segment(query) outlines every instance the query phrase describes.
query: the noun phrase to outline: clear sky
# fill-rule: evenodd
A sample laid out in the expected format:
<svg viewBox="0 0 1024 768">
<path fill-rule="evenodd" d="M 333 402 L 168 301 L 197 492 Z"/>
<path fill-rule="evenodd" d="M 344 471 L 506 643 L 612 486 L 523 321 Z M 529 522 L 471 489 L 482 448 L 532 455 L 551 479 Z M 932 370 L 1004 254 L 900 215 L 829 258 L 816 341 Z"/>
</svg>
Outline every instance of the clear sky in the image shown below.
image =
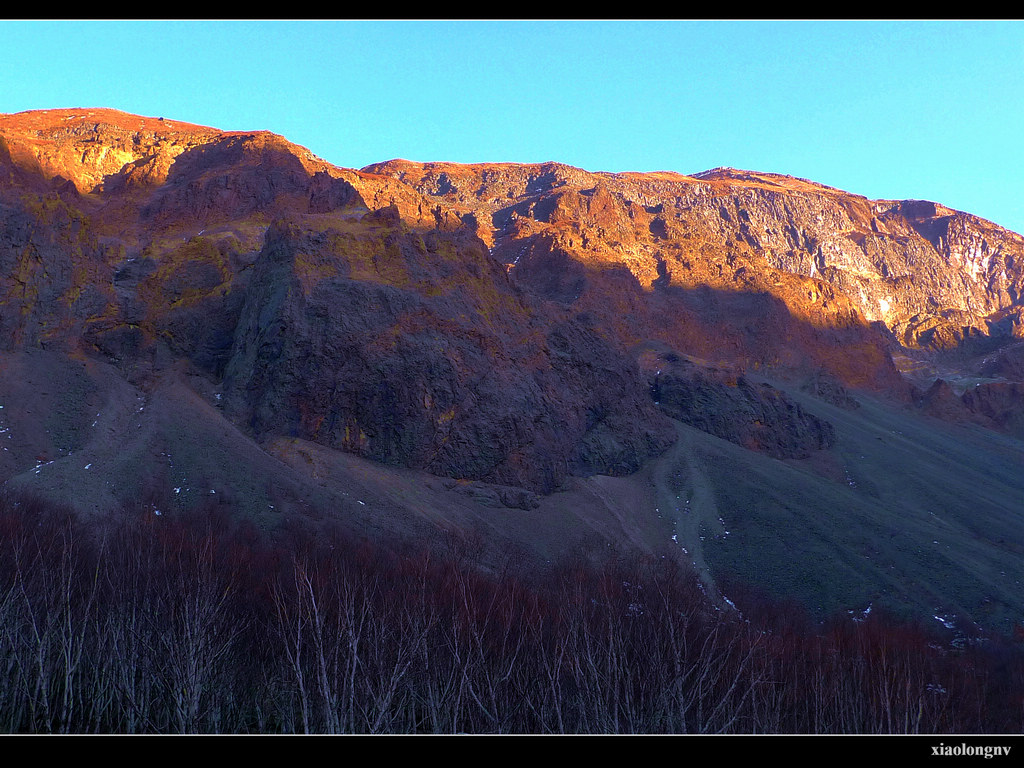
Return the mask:
<svg viewBox="0 0 1024 768">
<path fill-rule="evenodd" d="M 353 168 L 397 157 L 420 161 L 559 161 L 594 171 L 672 170 L 690 174 L 722 165 L 796 175 L 873 198 L 933 199 L 1024 233 L 1024 149 L 1024 21 L 930 21 L 250 21 L 0 21 L 0 111 L 101 106 L 232 130 L 270 129 L 335 164 Z"/>
</svg>

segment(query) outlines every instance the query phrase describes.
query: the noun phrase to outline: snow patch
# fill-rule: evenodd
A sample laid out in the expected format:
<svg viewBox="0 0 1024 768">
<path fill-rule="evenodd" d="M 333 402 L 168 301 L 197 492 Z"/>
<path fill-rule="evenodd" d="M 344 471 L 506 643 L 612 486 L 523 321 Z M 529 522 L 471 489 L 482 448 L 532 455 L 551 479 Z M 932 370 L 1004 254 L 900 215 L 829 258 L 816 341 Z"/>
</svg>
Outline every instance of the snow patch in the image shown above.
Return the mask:
<svg viewBox="0 0 1024 768">
<path fill-rule="evenodd" d="M 859 616 L 855 615 L 855 611 L 849 609 L 847 612 L 851 617 L 853 621 L 857 623 L 861 623 L 867 619 L 870 614 L 872 610 L 873 604 L 870 602 L 866 609 L 861 612 Z"/>
</svg>

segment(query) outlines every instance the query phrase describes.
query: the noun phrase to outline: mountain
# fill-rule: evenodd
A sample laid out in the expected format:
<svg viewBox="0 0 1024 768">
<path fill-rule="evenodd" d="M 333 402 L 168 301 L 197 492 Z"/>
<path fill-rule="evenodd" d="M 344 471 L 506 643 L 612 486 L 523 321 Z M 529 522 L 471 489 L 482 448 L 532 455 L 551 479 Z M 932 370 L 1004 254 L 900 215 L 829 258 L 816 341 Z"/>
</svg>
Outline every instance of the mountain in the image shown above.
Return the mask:
<svg viewBox="0 0 1024 768">
<path fill-rule="evenodd" d="M 540 561 L 608 545 L 670 556 L 697 568 L 711 592 L 740 581 L 801 600 L 824 612 L 883 602 L 918 615 L 953 615 L 1005 627 L 1020 619 L 1024 422 L 1022 294 L 1024 239 L 981 219 L 924 201 L 873 201 L 802 179 L 722 168 L 702 173 L 593 173 L 563 165 L 414 163 L 397 159 L 358 170 L 338 168 L 269 132 L 230 132 L 100 108 L 0 115 L 0 443 L 0 476 L 9 489 L 67 503 L 95 521 L 127 508 L 168 515 L 213 501 L 272 533 L 293 521 L 340 524 L 366 537 L 436 542 L 453 535 L 481 541 L 481 563 L 495 565 L 512 550 Z"/>
</svg>

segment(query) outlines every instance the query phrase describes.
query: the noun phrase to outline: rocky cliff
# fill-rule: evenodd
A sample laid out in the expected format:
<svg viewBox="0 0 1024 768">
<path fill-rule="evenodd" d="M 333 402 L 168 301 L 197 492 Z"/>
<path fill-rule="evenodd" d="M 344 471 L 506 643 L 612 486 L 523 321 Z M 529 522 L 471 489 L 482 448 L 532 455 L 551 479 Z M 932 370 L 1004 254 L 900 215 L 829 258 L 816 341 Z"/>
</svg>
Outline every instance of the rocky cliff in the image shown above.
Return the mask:
<svg viewBox="0 0 1024 768">
<path fill-rule="evenodd" d="M 555 281 L 538 261 L 565 260 L 606 270 L 624 266 L 642 288 L 707 286 L 742 293 L 762 292 L 783 301 L 794 316 L 819 328 L 839 328 L 866 323 L 882 322 L 907 349 L 949 349 L 975 336 L 1006 338 L 1020 334 L 1019 310 L 1024 273 L 1024 238 L 977 217 L 925 201 L 875 201 L 798 178 L 722 168 L 690 176 L 671 173 L 631 174 L 591 173 L 553 163 L 533 166 L 424 164 L 392 161 L 364 169 L 399 179 L 477 222 L 480 232 L 524 277 L 549 295 L 574 303 L 583 287 L 570 280 Z"/>
</svg>

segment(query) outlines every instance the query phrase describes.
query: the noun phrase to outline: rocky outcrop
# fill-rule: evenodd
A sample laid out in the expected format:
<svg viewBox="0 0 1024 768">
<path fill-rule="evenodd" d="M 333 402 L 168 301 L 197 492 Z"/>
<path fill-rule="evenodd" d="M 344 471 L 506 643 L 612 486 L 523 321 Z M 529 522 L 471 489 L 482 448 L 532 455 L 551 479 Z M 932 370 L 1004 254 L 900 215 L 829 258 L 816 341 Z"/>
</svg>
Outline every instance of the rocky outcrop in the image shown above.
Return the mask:
<svg viewBox="0 0 1024 768">
<path fill-rule="evenodd" d="M 120 190 L 129 187 L 157 185 L 166 180 L 168 169 L 178 155 L 219 135 L 215 129 L 159 118 L 146 118 L 109 109 L 35 110 L 7 116 L 0 123 L 0 134 L 11 148 L 11 157 L 19 168 L 47 179 L 59 176 L 72 182 L 79 193 Z"/>
<path fill-rule="evenodd" d="M 105 254 L 88 217 L 75 207 L 67 203 L 55 192 L 44 194 L 24 193 L 15 204 L 0 202 L 0 344 L 5 350 L 51 344 L 86 333 L 92 324 L 99 322 L 112 311 L 111 271 L 105 262 Z"/>
<path fill-rule="evenodd" d="M 312 233 L 282 222 L 272 227 L 256 265 L 225 376 L 226 410 L 258 435 L 292 434 L 383 462 L 426 469 L 437 474 L 551 491 L 569 474 L 630 473 L 672 442 L 671 428 L 649 403 L 644 383 L 635 367 L 581 322 L 550 325 L 511 287 L 504 269 L 471 234 L 436 232 L 420 235 L 382 217 L 369 217 L 344 229 Z"/>
<path fill-rule="evenodd" d="M 949 421 L 971 421 L 971 415 L 969 410 L 947 381 L 939 378 L 923 393 L 918 404 L 923 411 L 932 416 Z"/>
<path fill-rule="evenodd" d="M 860 407 L 860 403 L 855 399 L 837 379 L 823 372 L 817 372 L 810 377 L 800 385 L 801 391 L 808 393 L 815 397 L 831 404 L 847 410 L 855 410 Z"/>
<path fill-rule="evenodd" d="M 981 423 L 1020 438 L 1024 438 L 1024 385 L 1020 382 L 991 382 L 969 387 L 964 393 L 961 399 L 964 405 Z"/>
<path fill-rule="evenodd" d="M 1014 343 L 1000 350 L 995 354 L 983 361 L 979 369 L 979 373 L 984 376 L 994 376 L 1017 381 L 1024 381 L 1024 343 Z"/>
<path fill-rule="evenodd" d="M 519 487 L 511 486 L 503 486 L 476 481 L 458 480 L 451 479 L 444 482 L 444 488 L 468 497 L 485 506 L 498 508 L 503 507 L 515 509 L 529 510 L 537 508 L 540 504 L 536 494 Z"/>
<path fill-rule="evenodd" d="M 741 372 L 698 365 L 670 351 L 644 361 L 652 399 L 664 413 L 686 424 L 749 449 L 762 452 L 774 458 L 806 458 L 814 452 L 832 447 L 835 442 L 835 430 L 831 424 L 808 413 L 783 392 L 765 383 L 754 383 Z"/>
<path fill-rule="evenodd" d="M 918 407 L 929 415 L 948 421 L 973 423 L 1018 437 L 1024 437 L 1024 383 L 1017 381 L 1004 381 L 982 382 L 967 386 L 959 395 L 950 384 L 940 378 L 936 380 L 918 400 Z"/>
</svg>

